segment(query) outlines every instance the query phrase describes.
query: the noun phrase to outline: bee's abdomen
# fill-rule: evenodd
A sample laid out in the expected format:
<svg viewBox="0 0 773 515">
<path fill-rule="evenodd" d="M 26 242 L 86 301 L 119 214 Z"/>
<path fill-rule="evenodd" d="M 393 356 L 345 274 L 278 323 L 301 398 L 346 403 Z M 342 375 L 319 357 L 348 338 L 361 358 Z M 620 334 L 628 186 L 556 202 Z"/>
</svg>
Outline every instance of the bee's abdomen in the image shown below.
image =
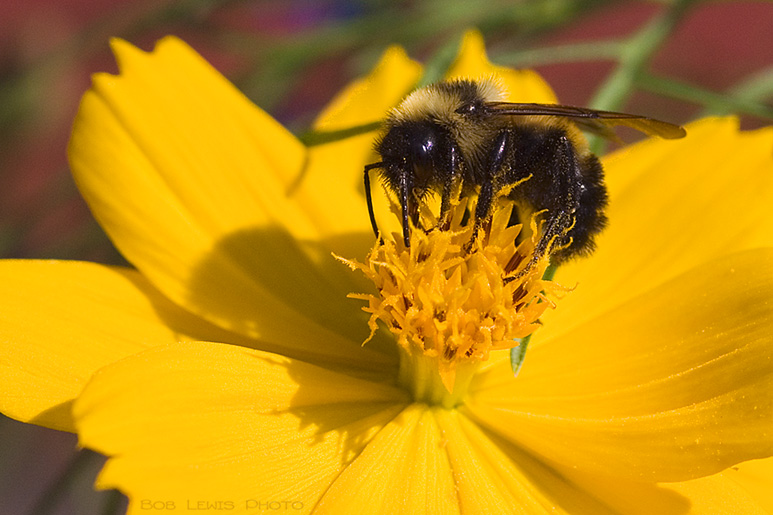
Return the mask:
<svg viewBox="0 0 773 515">
<path fill-rule="evenodd" d="M 595 249 L 594 237 L 604 229 L 607 222 L 607 218 L 604 212 L 607 205 L 607 193 L 603 178 L 603 169 L 597 157 L 592 154 L 587 154 L 580 162 L 582 173 L 582 178 L 579 184 L 579 198 L 578 206 L 574 214 L 574 227 L 570 230 L 568 236 L 572 239 L 569 248 L 558 250 L 554 255 L 554 260 L 558 263 L 572 257 L 588 255 Z"/>
</svg>

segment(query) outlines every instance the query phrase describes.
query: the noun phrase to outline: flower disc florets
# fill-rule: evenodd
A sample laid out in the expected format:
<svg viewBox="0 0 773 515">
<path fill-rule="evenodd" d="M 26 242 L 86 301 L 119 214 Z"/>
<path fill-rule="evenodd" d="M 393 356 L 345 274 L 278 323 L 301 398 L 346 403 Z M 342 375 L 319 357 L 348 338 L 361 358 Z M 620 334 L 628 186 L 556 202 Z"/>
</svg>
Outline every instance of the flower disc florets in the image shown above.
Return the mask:
<svg viewBox="0 0 773 515">
<path fill-rule="evenodd" d="M 453 390 L 457 368 L 463 364 L 487 359 L 491 350 L 512 348 L 538 327 L 538 319 L 547 308 L 555 306 L 546 295 L 555 291 L 557 285 L 541 279 L 549 261 L 546 257 L 531 264 L 538 231 L 533 221 L 532 235 L 517 241 L 522 229 L 521 225 L 508 226 L 514 204 L 505 200 L 483 232 L 472 242 L 472 224 L 462 225 L 465 209 L 464 202 L 453 207 L 448 230 L 441 230 L 427 209 L 422 214 L 422 226 L 434 228 L 428 231 L 415 229 L 411 232 L 410 247 L 406 248 L 400 236 L 375 245 L 364 263 L 345 260 L 352 268 L 361 270 L 376 286 L 379 294 L 351 294 L 350 297 L 367 300 L 369 305 L 362 309 L 371 314 L 369 322 L 372 337 L 378 327 L 377 320 L 381 320 L 397 337 L 398 344 L 403 351 L 435 360 L 442 382 L 449 392 Z"/>
</svg>

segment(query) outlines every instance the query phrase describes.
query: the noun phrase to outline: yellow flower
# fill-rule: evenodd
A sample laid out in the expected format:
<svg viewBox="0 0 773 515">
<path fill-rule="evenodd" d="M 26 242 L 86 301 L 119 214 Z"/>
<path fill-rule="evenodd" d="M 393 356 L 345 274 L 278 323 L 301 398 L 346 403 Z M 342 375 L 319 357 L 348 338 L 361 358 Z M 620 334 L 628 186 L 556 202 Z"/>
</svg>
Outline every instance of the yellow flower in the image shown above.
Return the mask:
<svg viewBox="0 0 773 515">
<path fill-rule="evenodd" d="M 645 141 L 604 158 L 610 193 L 609 228 L 600 236 L 594 256 L 562 266 L 555 280 L 575 290 L 542 315 L 521 374 L 514 379 L 506 350 L 492 350 L 451 407 L 417 396 L 398 381 L 400 362 L 395 338 L 382 329 L 366 344 L 368 316 L 346 294 L 373 290 L 362 274 L 353 273 L 331 254 L 363 260 L 374 241 L 361 188 L 363 165 L 371 159 L 372 133 L 308 150 L 265 113 L 256 108 L 178 39 L 166 38 L 150 55 L 116 41 L 121 76 L 98 75 L 82 103 L 71 141 L 70 156 L 77 183 L 100 223 L 137 271 L 85 263 L 19 261 L 2 263 L 0 371 L 5 390 L 0 409 L 16 419 L 77 432 L 83 444 L 110 456 L 97 485 L 122 489 L 131 499 L 130 510 L 331 513 L 757 513 L 770 506 L 771 460 L 734 465 L 773 454 L 773 363 L 770 352 L 773 324 L 773 215 L 773 140 L 770 129 L 740 134 L 733 119 L 709 119 L 690 125 L 688 138 L 677 142 Z M 380 120 L 418 81 L 422 68 L 392 47 L 371 75 L 347 88 L 322 115 L 316 127 L 323 131 Z M 491 66 L 477 34 L 469 33 L 448 76 L 499 75 L 517 101 L 550 102 L 555 98 L 538 76 Z M 389 219 L 388 205 L 377 205 L 380 220 Z"/>
</svg>

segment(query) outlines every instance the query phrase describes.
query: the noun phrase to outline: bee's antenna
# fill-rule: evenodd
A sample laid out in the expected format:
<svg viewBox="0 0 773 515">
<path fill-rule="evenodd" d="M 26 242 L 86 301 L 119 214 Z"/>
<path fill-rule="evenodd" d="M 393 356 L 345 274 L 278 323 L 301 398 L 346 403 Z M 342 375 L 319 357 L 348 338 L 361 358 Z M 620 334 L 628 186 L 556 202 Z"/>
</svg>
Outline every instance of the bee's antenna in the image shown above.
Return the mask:
<svg viewBox="0 0 773 515">
<path fill-rule="evenodd" d="M 383 162 L 378 162 L 376 163 L 366 165 L 364 169 L 364 186 L 370 220 L 373 228 L 374 234 L 379 240 L 379 242 L 383 244 L 383 239 L 382 239 L 377 225 L 373 205 L 369 172 L 373 169 L 382 168 L 383 166 Z"/>
</svg>

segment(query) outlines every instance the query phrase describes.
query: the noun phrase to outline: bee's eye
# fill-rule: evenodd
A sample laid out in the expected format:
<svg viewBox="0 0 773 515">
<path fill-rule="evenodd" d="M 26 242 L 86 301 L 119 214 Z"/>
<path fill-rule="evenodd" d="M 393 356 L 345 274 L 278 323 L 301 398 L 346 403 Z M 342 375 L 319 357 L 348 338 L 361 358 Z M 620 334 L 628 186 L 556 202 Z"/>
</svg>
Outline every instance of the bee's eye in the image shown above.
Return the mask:
<svg viewBox="0 0 773 515">
<path fill-rule="evenodd" d="M 412 141 L 412 146 L 411 153 L 413 157 L 417 162 L 431 160 L 431 158 L 435 153 L 437 134 L 428 131 L 427 133 L 419 135 Z"/>
</svg>

